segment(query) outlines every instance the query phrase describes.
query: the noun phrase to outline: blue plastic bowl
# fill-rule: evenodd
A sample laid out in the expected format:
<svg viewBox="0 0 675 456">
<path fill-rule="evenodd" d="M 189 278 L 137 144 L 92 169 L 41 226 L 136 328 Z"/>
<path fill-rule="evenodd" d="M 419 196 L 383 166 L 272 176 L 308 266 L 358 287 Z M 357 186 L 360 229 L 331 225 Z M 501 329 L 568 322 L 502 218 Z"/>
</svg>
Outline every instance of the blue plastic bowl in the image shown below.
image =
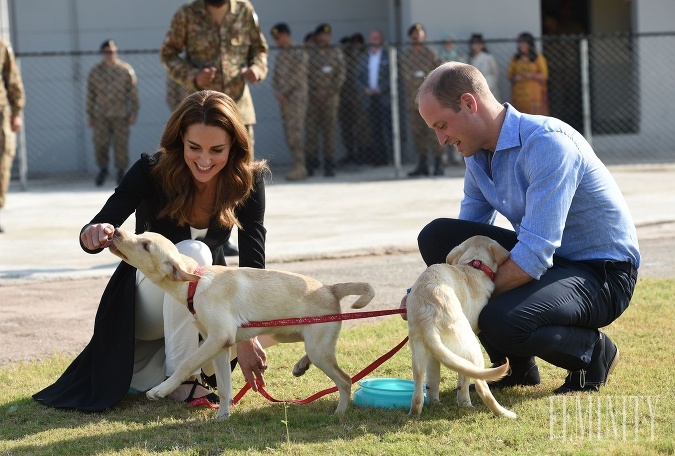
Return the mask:
<svg viewBox="0 0 675 456">
<path fill-rule="evenodd" d="M 353 403 L 358 406 L 369 407 L 375 407 L 391 409 L 400 408 L 409 409 L 411 404 L 414 387 L 414 381 L 394 378 L 375 378 L 358 381 L 360 388 L 355 391 L 353 398 Z M 424 396 L 426 404 L 426 391 Z"/>
</svg>

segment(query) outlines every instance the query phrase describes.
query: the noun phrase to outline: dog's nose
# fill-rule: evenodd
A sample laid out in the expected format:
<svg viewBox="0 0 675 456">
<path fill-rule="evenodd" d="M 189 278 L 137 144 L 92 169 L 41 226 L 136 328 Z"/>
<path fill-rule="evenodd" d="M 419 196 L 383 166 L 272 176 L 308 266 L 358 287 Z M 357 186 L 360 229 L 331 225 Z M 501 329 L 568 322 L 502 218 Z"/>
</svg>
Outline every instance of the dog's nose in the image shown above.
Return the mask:
<svg viewBox="0 0 675 456">
<path fill-rule="evenodd" d="M 118 236 L 120 235 L 120 231 L 119 228 L 115 228 L 114 231 L 114 236 Z"/>
</svg>

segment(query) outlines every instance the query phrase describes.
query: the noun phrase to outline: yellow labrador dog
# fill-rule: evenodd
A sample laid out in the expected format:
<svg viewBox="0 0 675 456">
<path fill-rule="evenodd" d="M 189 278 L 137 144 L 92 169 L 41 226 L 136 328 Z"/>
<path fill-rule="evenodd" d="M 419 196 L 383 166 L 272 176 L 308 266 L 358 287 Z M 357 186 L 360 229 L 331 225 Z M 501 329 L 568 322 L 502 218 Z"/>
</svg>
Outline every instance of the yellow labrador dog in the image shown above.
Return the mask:
<svg viewBox="0 0 675 456">
<path fill-rule="evenodd" d="M 439 401 L 440 363 L 458 373 L 457 401 L 459 406 L 472 407 L 469 392 L 469 378 L 475 379 L 476 390 L 482 399 L 495 415 L 516 418 L 516 414 L 502 407 L 492 395 L 486 381 L 498 380 L 505 376 L 509 369 L 508 359 L 504 365 L 494 368 L 484 368 L 484 358 L 476 336 L 478 317 L 494 289 L 493 276 L 499 265 L 508 258 L 509 252 L 495 241 L 484 236 L 474 236 L 453 249 L 446 258 L 446 264 L 431 265 L 419 276 L 407 298 L 407 318 L 412 359 L 414 391 L 409 415 L 420 415 L 423 407 L 423 384 L 425 367 L 427 393 L 431 401 Z"/>
<path fill-rule="evenodd" d="M 339 391 L 339 400 L 336 413 L 345 413 L 351 394 L 351 377 L 338 367 L 335 352 L 337 339 L 341 328 L 341 321 L 309 325 L 285 326 L 241 329 L 240 325 L 247 322 L 322 315 L 340 313 L 340 299 L 350 295 L 361 296 L 352 304 L 352 308 L 362 308 L 374 298 L 374 290 L 369 284 L 360 282 L 325 285 L 312 278 L 289 272 L 248 268 L 234 268 L 222 266 L 203 266 L 197 272 L 198 264 L 191 258 L 180 254 L 173 243 L 160 234 L 148 232 L 137 235 L 118 228 L 108 246 L 110 251 L 145 274 L 148 278 L 179 301 L 188 305 L 189 282 L 197 281 L 193 299 L 195 322 L 205 341 L 166 381 L 145 393 L 149 399 L 157 399 L 167 396 L 194 372 L 213 359 L 221 405 L 215 419 L 228 419 L 231 399 L 230 346 L 262 334 L 269 334 L 280 343 L 305 341 L 306 355 L 294 366 L 293 374 L 300 377 L 313 363 L 335 382 Z"/>
</svg>

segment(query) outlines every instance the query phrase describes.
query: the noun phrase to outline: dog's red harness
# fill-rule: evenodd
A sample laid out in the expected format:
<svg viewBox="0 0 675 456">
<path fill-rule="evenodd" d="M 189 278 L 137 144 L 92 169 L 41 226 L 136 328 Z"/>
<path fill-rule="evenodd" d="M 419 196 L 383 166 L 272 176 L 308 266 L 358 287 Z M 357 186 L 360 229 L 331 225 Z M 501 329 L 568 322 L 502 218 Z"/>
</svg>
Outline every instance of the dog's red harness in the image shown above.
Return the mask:
<svg viewBox="0 0 675 456">
<path fill-rule="evenodd" d="M 189 282 L 188 286 L 187 305 L 188 309 L 192 315 L 196 315 L 193 304 L 195 294 L 199 279 L 196 281 Z M 201 275 L 201 268 L 197 267 L 192 273 L 196 275 Z"/>
<path fill-rule="evenodd" d="M 480 260 L 475 259 L 465 264 L 482 271 L 494 282 L 495 274 L 490 267 L 485 264 Z"/>
</svg>

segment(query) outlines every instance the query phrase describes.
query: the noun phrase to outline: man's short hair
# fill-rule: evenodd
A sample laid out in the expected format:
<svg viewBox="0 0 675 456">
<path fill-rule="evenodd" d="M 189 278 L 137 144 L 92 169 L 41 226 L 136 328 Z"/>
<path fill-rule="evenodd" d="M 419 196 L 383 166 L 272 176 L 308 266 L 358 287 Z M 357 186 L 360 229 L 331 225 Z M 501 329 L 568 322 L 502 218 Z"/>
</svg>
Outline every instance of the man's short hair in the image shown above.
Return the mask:
<svg viewBox="0 0 675 456">
<path fill-rule="evenodd" d="M 471 93 L 480 95 L 489 93 L 487 82 L 481 72 L 476 68 L 471 65 L 458 62 L 446 62 L 435 69 L 427 76 L 419 88 L 416 100 L 419 103 L 420 98 L 427 93 L 431 93 L 441 106 L 451 109 L 455 112 L 460 112 L 460 98 L 463 93 Z"/>
</svg>

